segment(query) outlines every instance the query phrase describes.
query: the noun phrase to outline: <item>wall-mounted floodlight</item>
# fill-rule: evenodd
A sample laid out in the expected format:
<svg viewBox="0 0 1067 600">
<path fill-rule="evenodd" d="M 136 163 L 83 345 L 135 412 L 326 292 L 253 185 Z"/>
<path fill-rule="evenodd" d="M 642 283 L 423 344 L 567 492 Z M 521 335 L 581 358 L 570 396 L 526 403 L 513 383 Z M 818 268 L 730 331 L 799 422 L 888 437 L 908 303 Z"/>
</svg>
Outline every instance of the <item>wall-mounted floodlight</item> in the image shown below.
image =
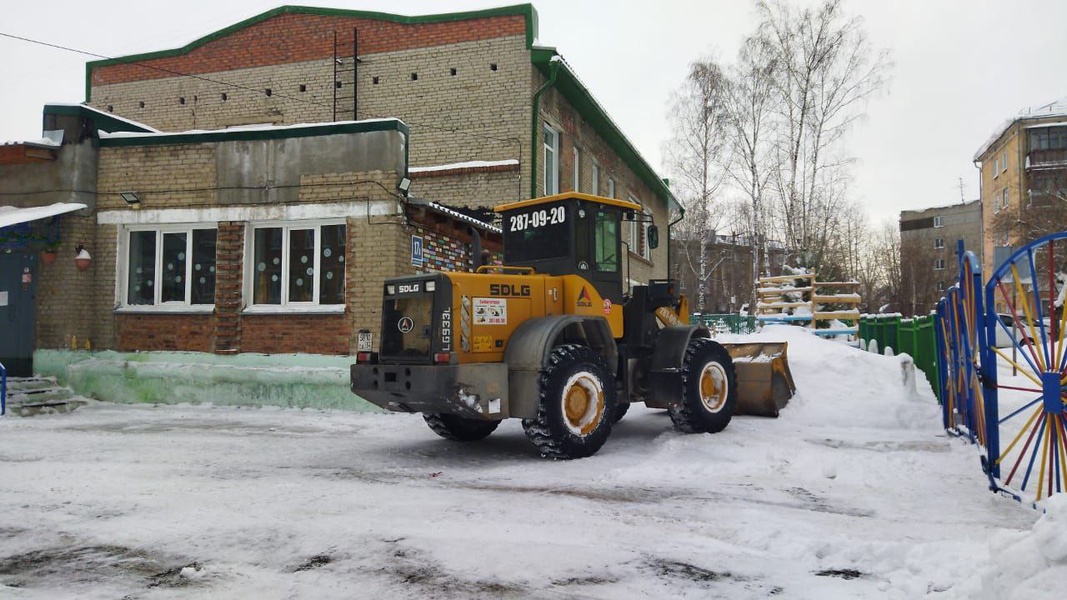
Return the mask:
<svg viewBox="0 0 1067 600">
<path fill-rule="evenodd" d="M 408 193 L 411 185 L 411 180 L 406 177 L 402 177 L 397 186 L 398 191 L 406 197 Z"/>
</svg>

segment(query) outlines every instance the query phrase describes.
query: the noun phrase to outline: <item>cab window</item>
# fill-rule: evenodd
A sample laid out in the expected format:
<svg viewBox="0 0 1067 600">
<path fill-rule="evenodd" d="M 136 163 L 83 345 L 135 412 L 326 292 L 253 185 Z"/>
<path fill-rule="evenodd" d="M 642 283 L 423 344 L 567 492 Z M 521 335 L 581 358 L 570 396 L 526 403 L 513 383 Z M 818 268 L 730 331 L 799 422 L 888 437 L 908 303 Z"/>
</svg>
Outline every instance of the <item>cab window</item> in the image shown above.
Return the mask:
<svg viewBox="0 0 1067 600">
<path fill-rule="evenodd" d="M 619 211 L 602 211 L 597 211 L 595 227 L 595 260 L 597 271 L 613 273 L 619 271 L 619 259 L 618 255 L 619 241 Z"/>
</svg>

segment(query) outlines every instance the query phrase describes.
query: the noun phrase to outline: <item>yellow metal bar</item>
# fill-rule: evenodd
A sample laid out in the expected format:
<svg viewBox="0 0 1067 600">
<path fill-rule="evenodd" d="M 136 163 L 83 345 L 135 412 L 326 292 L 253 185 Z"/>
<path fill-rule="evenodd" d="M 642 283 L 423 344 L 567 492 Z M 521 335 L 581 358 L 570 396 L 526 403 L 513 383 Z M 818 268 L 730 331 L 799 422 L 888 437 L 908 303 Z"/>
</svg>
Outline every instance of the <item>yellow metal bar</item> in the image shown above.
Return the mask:
<svg viewBox="0 0 1067 600">
<path fill-rule="evenodd" d="M 1051 436 L 1048 432 L 1048 430 L 1051 426 L 1051 419 L 1045 419 L 1045 425 L 1046 433 L 1042 450 L 1039 472 L 1036 501 L 1042 500 L 1043 487 L 1045 483 L 1045 470 L 1047 457 L 1049 448 L 1052 444 Z"/>
<path fill-rule="evenodd" d="M 1058 491 L 1063 491 L 1063 486 L 1067 484 L 1067 448 L 1064 447 L 1067 445 L 1067 432 L 1064 431 L 1064 419 L 1062 415 L 1057 415 L 1053 417 L 1057 422 L 1053 429 L 1057 432 L 1058 445 L 1060 454 L 1060 467 L 1061 475 L 1059 484 L 1060 488 Z"/>
<path fill-rule="evenodd" d="M 999 348 L 993 347 L 994 352 L 1007 361 L 1011 365 L 1015 367 L 1018 371 L 1032 381 L 1037 386 L 1042 389 L 1043 383 L 1029 372 L 1030 367 L 1019 364 L 1006 354 Z"/>
<path fill-rule="evenodd" d="M 1034 326 L 1034 322 L 1028 301 L 1025 300 L 1028 296 L 1024 293 L 1016 265 L 1012 264 L 1012 273 L 1018 296 L 1022 301 L 1022 306 L 1029 330 L 1031 345 L 1036 346 L 1038 338 Z M 1045 363 L 1044 352 L 1038 351 L 1036 347 L 1033 353 L 1036 357 L 1040 369 L 1043 373 L 1049 369 Z"/>
<path fill-rule="evenodd" d="M 1003 450 L 1000 456 L 996 458 L 996 463 L 999 465 L 1003 458 L 1008 455 L 1024 434 L 1030 430 L 1035 419 L 1043 412 L 1041 407 L 1039 406 L 1035 409 L 1033 414 L 1024 426 L 1020 430 L 1013 441 Z"/>
</svg>

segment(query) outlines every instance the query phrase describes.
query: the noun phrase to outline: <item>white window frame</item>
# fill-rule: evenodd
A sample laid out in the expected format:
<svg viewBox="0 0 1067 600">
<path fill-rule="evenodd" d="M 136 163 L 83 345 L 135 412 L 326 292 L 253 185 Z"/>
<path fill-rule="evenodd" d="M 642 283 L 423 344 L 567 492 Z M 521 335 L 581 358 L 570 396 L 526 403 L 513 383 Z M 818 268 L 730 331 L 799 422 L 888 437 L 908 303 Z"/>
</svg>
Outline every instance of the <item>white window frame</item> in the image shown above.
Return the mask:
<svg viewBox="0 0 1067 600">
<path fill-rule="evenodd" d="M 1002 151 L 1001 158 L 1001 172 L 1006 172 L 1008 167 L 1008 154 L 1006 149 Z"/>
<path fill-rule="evenodd" d="M 217 232 L 218 228 L 216 223 L 190 223 L 147 226 L 124 226 L 119 228 L 118 255 L 119 267 L 117 271 L 116 292 L 116 312 L 160 312 L 209 313 L 214 311 L 214 300 L 209 304 L 191 304 L 192 293 L 191 284 L 194 267 L 192 258 L 193 230 L 216 230 L 216 286 L 217 284 Z M 154 295 L 153 304 L 129 304 L 130 237 L 133 232 L 151 231 L 156 233 L 153 289 Z M 185 283 L 185 300 L 162 302 L 163 253 L 162 248 L 164 234 L 186 233 L 186 271 L 183 276 Z"/>
<path fill-rule="evenodd" d="M 543 139 L 543 192 L 545 196 L 559 194 L 559 156 L 560 132 L 545 122 L 542 129 Z"/>
<path fill-rule="evenodd" d="M 943 238 L 935 238 L 934 243 L 934 248 L 937 249 L 943 249 L 944 247 L 944 242 Z"/>
<path fill-rule="evenodd" d="M 934 269 L 937 270 L 944 270 L 945 268 L 945 259 L 941 258 L 935 259 Z"/>
<path fill-rule="evenodd" d="M 651 251 L 648 245 L 648 229 L 651 218 L 650 212 L 646 209 L 642 208 L 641 215 L 635 215 L 635 220 L 629 222 L 629 246 L 630 252 L 645 260 L 651 261 Z M 636 204 L 641 204 L 640 200 L 629 194 L 628 200 Z"/>
<path fill-rule="evenodd" d="M 936 291 L 941 292 L 945 291 L 946 287 L 944 282 L 942 281 L 937 281 L 936 284 Z"/>
<path fill-rule="evenodd" d="M 944 227 L 944 220 L 943 216 L 938 215 L 938 216 L 933 217 L 933 228 L 939 228 Z"/>
<path fill-rule="evenodd" d="M 573 190 L 576 192 L 580 192 L 581 164 L 581 149 L 577 146 L 573 146 Z"/>
<path fill-rule="evenodd" d="M 608 193 L 607 197 L 615 199 L 616 189 L 616 183 L 614 178 L 608 178 Z"/>
<path fill-rule="evenodd" d="M 600 166 L 594 161 L 591 168 L 591 193 L 594 195 L 599 195 L 599 178 Z"/>
<path fill-rule="evenodd" d="M 244 292 L 245 304 L 244 313 L 298 313 L 302 312 L 343 313 L 347 303 L 347 280 L 344 281 L 346 301 L 339 304 L 320 304 L 320 294 L 322 227 L 329 226 L 344 225 L 346 238 L 348 234 L 348 225 L 345 219 L 327 219 L 323 220 L 293 221 L 265 221 L 249 223 L 245 229 L 244 274 Z M 254 296 L 255 274 L 257 267 L 255 263 L 255 231 L 259 229 L 271 229 L 282 228 L 282 242 L 280 267 L 282 275 L 281 299 L 279 304 L 254 304 Z M 314 273 L 312 284 L 312 302 L 289 302 L 290 290 L 284 276 L 289 272 L 290 231 L 312 229 L 316 231 L 312 266 Z M 346 255 L 349 248 L 346 243 Z"/>
<path fill-rule="evenodd" d="M 994 179 L 998 178 L 1001 171 L 1000 166 L 1000 161 L 999 156 L 994 156 L 993 168 L 992 171 Z"/>
</svg>

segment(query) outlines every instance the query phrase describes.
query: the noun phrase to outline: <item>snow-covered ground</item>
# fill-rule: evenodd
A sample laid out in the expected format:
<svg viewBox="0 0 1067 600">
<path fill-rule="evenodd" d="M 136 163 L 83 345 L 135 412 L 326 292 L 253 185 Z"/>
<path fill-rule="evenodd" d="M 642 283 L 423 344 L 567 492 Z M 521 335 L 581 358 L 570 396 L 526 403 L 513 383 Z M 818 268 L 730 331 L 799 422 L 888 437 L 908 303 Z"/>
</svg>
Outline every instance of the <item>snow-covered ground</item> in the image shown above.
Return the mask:
<svg viewBox="0 0 1067 600">
<path fill-rule="evenodd" d="M 974 448 L 941 432 L 939 411 L 925 381 L 905 383 L 902 357 L 877 356 L 784 327 L 772 327 L 757 337 L 787 340 L 798 392 L 779 419 L 739 416 L 720 435 L 675 434 L 665 413 L 634 406 L 596 457 L 568 462 L 543 461 L 513 420 L 483 442 L 459 444 L 437 438 L 416 415 L 232 407 L 121 405 L 92 402 L 70 414 L 0 419 L 0 598 L 602 598 L 786 598 L 807 599 L 914 598 L 1059 599 L 1067 588 L 1067 496 L 1049 499 L 1045 515 L 989 491 Z"/>
</svg>

